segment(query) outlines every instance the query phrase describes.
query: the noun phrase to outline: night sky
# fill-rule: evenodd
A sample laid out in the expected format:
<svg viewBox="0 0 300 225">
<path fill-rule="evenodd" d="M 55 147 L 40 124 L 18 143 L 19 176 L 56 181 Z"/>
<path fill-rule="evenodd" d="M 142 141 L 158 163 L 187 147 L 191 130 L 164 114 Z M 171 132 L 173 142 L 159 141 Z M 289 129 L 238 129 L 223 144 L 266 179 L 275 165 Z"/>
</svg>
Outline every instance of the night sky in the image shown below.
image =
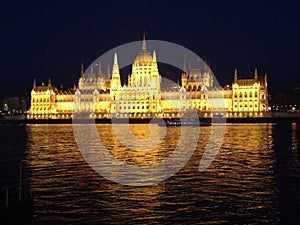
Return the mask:
<svg viewBox="0 0 300 225">
<path fill-rule="evenodd" d="M 232 2 L 224 1 L 180 1 L 176 2 L 152 1 L 111 1 L 60 1 L 39 1 L 35 3 L 28 1 L 6 1 L 1 3 L 1 34 L 0 38 L 1 54 L 0 64 L 1 70 L 0 95 L 29 95 L 35 76 L 38 83 L 46 82 L 50 76 L 54 85 L 72 86 L 78 79 L 81 61 L 86 67 L 106 51 L 125 43 L 141 40 L 145 29 L 147 39 L 169 41 L 183 46 L 191 50 L 201 57 L 209 59 L 213 72 L 221 84 L 231 84 L 235 67 L 243 78 L 252 76 L 255 66 L 261 74 L 268 73 L 269 91 L 274 92 L 292 89 L 300 86 L 300 15 L 298 7 L 293 2 L 283 1 L 274 2 L 270 1 L 236 1 Z"/>
</svg>

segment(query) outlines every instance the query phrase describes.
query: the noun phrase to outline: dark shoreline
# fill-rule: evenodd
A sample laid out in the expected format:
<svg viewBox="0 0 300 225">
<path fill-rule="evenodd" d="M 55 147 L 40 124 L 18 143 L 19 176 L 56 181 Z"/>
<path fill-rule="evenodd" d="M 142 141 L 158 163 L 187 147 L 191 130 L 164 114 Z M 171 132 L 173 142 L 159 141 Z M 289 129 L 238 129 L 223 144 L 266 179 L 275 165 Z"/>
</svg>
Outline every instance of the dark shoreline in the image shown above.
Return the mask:
<svg viewBox="0 0 300 225">
<path fill-rule="evenodd" d="M 152 120 L 149 118 L 140 119 L 136 118 L 127 119 L 123 119 L 117 118 L 119 119 L 78 119 L 73 121 L 72 119 L 22 119 L 10 120 L 0 119 L 0 124 L 38 124 L 70 124 L 74 123 L 79 124 L 94 124 L 92 123 L 101 124 L 108 124 L 115 123 L 124 124 L 128 123 L 135 124 L 147 124 Z M 213 123 L 300 123 L 300 117 L 246 117 L 242 118 L 212 118 L 211 121 Z M 159 121 L 154 119 L 152 122 L 155 123 Z M 208 118 L 202 118 L 206 120 Z"/>
</svg>

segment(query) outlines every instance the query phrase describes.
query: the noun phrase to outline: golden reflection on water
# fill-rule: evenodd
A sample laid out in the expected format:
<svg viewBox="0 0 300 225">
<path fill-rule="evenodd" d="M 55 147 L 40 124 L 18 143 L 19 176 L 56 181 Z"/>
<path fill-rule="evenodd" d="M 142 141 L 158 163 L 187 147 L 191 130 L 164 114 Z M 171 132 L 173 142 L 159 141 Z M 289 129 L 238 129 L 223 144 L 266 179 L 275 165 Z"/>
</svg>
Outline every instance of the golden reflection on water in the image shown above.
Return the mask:
<svg viewBox="0 0 300 225">
<path fill-rule="evenodd" d="M 291 126 L 291 149 L 294 151 L 298 149 L 298 145 L 297 134 L 297 125 L 296 123 L 292 123 Z"/>
<path fill-rule="evenodd" d="M 95 221 L 90 224 L 101 224 L 105 223 L 114 224 L 137 223 L 141 224 L 186 223 L 196 224 L 200 221 L 204 224 L 230 222 L 233 217 L 246 223 L 258 223 L 259 221 L 278 222 L 278 203 L 274 173 L 274 144 L 273 135 L 274 124 L 236 125 L 228 124 L 222 146 L 216 158 L 206 170 L 200 173 L 198 169 L 199 163 L 209 138 L 211 127 L 199 127 L 200 131 L 197 148 L 191 159 L 184 168 L 175 175 L 167 180 L 155 185 L 140 187 L 125 186 L 106 180 L 94 171 L 85 161 L 78 150 L 71 125 L 30 125 L 26 127 L 28 136 L 27 145 L 27 163 L 31 172 L 30 178 L 33 185 L 33 190 L 36 195 L 36 200 L 37 215 L 36 224 L 41 224 L 54 218 L 62 224 L 66 218 L 64 214 L 73 215 L 73 219 L 68 217 L 71 224 L 81 224 L 86 221 Z M 104 144 L 113 155 L 124 162 L 139 165 L 149 165 L 159 162 L 169 155 L 178 143 L 179 127 L 168 127 L 166 136 L 155 149 L 147 151 L 140 151 L 134 150 L 119 141 L 110 125 L 97 125 L 98 134 Z M 140 124 L 131 125 L 132 132 L 140 139 L 148 138 L 150 134 L 148 125 Z M 192 141 L 187 138 L 186 142 Z"/>
<path fill-rule="evenodd" d="M 111 126 L 102 125 L 97 127 L 98 134 L 103 144 L 110 152 L 114 157 L 126 163 L 134 165 L 136 164 L 142 166 L 147 165 L 151 165 L 160 162 L 164 156 L 168 155 L 168 151 L 162 151 L 162 147 L 159 145 L 152 149 L 140 151 L 130 148 L 131 142 L 130 140 L 124 143 L 120 142 L 114 131 L 113 127 Z M 148 125 L 144 124 L 139 126 L 130 125 L 131 131 L 124 130 L 124 132 L 130 132 L 134 135 L 139 139 L 143 140 L 148 138 L 151 134 L 148 128 Z M 124 128 L 122 124 L 120 124 L 119 127 L 120 130 L 123 130 Z"/>
<path fill-rule="evenodd" d="M 160 162 L 171 154 L 178 144 L 179 138 L 177 133 L 180 133 L 179 128 L 169 129 L 168 128 L 166 136 L 169 137 L 175 137 L 173 138 L 168 138 L 164 137 L 159 143 L 160 144 L 151 146 L 149 150 L 137 150 L 137 146 L 135 146 L 129 138 L 126 143 L 121 143 L 116 135 L 112 126 L 108 125 L 97 125 L 98 134 L 103 144 L 110 152 L 114 157 L 126 163 L 133 165 L 146 166 L 155 164 Z M 130 131 L 126 131 L 123 124 L 118 125 L 120 130 L 124 130 L 124 135 L 126 135 L 125 131 L 126 132 L 130 132 L 134 135 L 139 139 L 144 140 L 148 138 L 153 134 L 150 132 L 148 124 L 130 124 Z M 154 124 L 153 125 L 152 126 L 156 127 L 151 129 L 158 129 L 157 134 L 159 134 L 160 127 Z M 161 138 L 157 136 L 156 138 Z M 140 147 L 143 148 L 143 146 Z"/>
</svg>

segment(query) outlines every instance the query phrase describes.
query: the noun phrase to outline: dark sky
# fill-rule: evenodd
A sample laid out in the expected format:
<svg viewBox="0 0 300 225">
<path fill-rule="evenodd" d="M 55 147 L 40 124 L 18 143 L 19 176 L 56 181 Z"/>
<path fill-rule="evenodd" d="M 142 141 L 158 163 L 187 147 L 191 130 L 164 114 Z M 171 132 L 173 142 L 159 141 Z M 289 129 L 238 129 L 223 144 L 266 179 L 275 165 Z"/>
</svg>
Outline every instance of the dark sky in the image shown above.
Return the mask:
<svg viewBox="0 0 300 225">
<path fill-rule="evenodd" d="M 53 84 L 71 86 L 77 81 L 81 61 L 87 66 L 106 51 L 125 43 L 141 40 L 144 29 L 148 39 L 169 41 L 183 46 L 191 50 L 204 59 L 205 57 L 210 60 L 212 70 L 221 84 L 230 84 L 233 79 L 234 68 L 238 68 L 239 74 L 244 77 L 253 76 L 254 67 L 258 67 L 259 73 L 268 73 L 269 88 L 271 92 L 290 89 L 300 86 L 300 16 L 298 7 L 293 2 L 283 1 L 276 2 L 268 1 L 176 1 L 115 1 L 104 1 L 40 1 L 33 3 L 29 1 L 2 1 L 0 10 L 1 28 L 0 42 L 1 54 L 0 64 L 1 72 L 0 95 L 29 95 L 35 76 L 38 83 L 46 82 L 50 76 Z"/>
</svg>

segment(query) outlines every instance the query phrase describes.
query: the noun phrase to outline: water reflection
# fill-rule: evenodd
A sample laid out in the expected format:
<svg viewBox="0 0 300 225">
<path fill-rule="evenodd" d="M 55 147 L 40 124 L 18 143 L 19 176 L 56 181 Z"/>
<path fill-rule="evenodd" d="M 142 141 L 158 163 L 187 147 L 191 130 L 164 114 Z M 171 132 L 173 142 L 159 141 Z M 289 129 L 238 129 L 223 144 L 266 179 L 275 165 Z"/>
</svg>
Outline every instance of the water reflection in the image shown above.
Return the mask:
<svg viewBox="0 0 300 225">
<path fill-rule="evenodd" d="M 27 137 L 26 158 L 30 171 L 30 178 L 35 195 L 36 215 L 32 224 L 70 224 L 209 224 L 225 224 L 232 223 L 253 224 L 262 223 L 275 224 L 287 221 L 287 216 L 292 218 L 299 203 L 299 154 L 298 142 L 300 135 L 296 125 L 281 126 L 269 124 L 246 125 L 227 125 L 223 145 L 213 163 L 203 173 L 198 171 L 199 163 L 206 145 L 208 141 L 211 127 L 201 127 L 197 148 L 192 157 L 185 167 L 174 176 L 165 181 L 155 185 L 140 187 L 125 186 L 106 180 L 98 174 L 86 163 L 77 147 L 73 134 L 72 125 L 30 125 L 26 127 Z M 166 136 L 158 148 L 153 151 L 141 151 L 129 150 L 115 138 L 109 125 L 96 125 L 100 136 L 113 155 L 125 162 L 143 165 L 159 161 L 170 153 L 177 144 L 178 128 L 168 128 Z M 131 127 L 140 138 L 149 136 L 143 124 Z M 289 205 L 287 201 L 292 201 L 294 206 Z M 289 152 L 286 148 L 295 149 Z"/>
<path fill-rule="evenodd" d="M 297 150 L 298 148 L 297 132 L 297 125 L 296 123 L 292 123 L 291 126 L 291 149 L 293 150 Z"/>
</svg>

